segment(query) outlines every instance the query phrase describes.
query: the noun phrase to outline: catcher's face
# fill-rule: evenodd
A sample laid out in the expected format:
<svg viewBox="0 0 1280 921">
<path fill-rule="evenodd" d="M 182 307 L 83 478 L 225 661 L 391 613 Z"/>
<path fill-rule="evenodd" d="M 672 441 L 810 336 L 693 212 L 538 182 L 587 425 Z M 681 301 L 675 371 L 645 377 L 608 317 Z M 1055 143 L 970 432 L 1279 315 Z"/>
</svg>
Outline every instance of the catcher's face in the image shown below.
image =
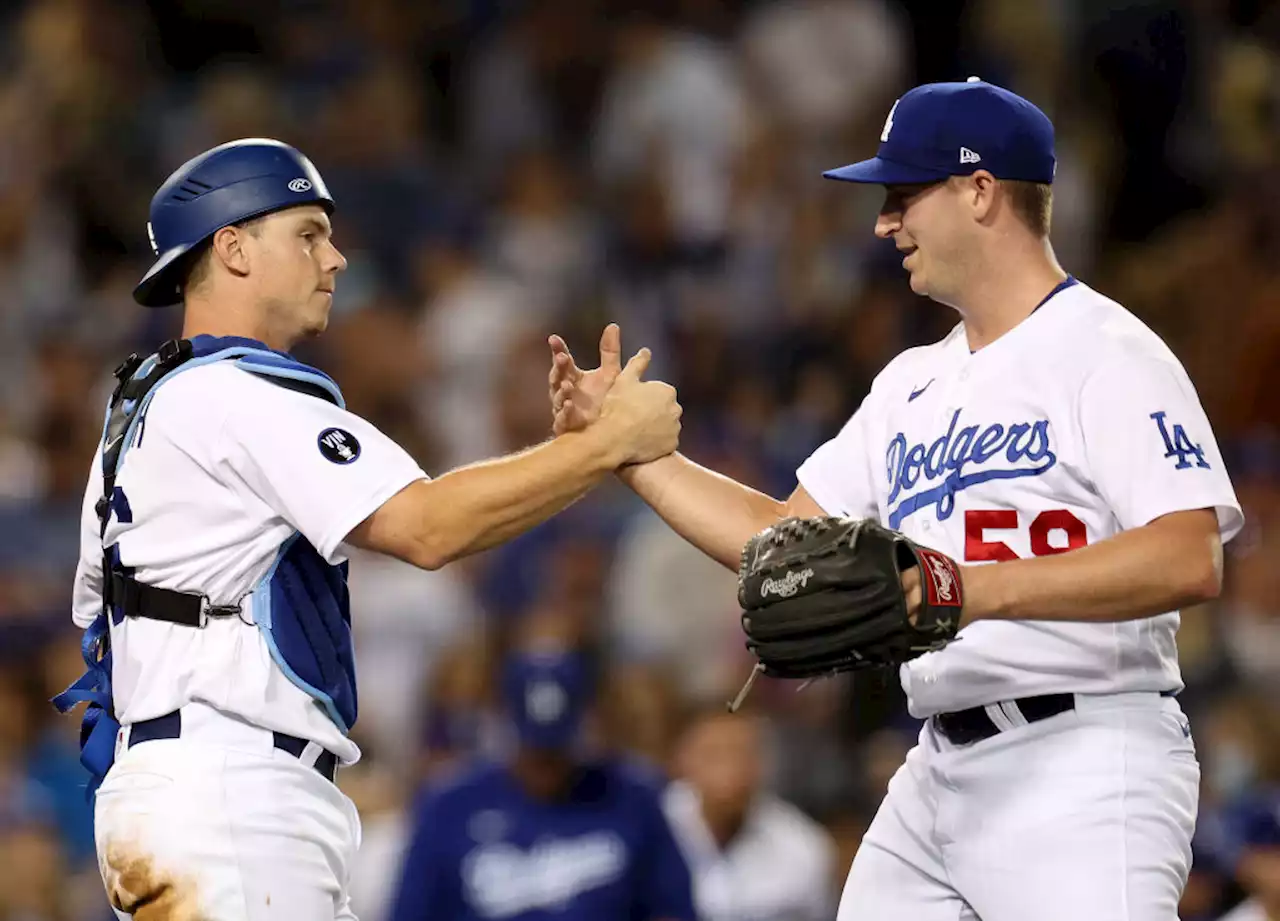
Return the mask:
<svg viewBox="0 0 1280 921">
<path fill-rule="evenodd" d="M 954 177 L 950 180 L 926 184 L 898 185 L 886 186 L 886 196 L 875 226 L 875 236 L 892 241 L 903 256 L 902 266 L 909 272 L 909 284 L 915 293 L 943 303 L 954 304 L 956 293 L 964 287 L 967 263 L 966 254 L 972 226 L 972 217 L 965 201 L 965 177 Z"/>
<path fill-rule="evenodd" d="M 258 233 L 247 238 L 245 244 L 255 266 L 261 266 L 261 271 L 255 272 L 257 299 L 271 326 L 290 331 L 295 338 L 320 334 L 327 327 L 337 275 L 346 268 L 347 261 L 332 241 L 332 226 L 328 215 L 320 205 L 306 205 L 271 214 L 263 220 Z"/>
</svg>

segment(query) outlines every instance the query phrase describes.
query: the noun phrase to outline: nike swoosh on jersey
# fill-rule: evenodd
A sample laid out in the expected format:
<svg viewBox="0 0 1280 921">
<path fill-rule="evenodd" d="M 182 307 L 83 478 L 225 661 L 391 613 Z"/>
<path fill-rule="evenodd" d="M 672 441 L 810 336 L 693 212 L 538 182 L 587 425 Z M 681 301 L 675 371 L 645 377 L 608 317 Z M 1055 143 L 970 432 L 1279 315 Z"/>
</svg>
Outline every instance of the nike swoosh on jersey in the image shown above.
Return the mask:
<svg viewBox="0 0 1280 921">
<path fill-rule="evenodd" d="M 909 396 L 907 402 L 912 402 L 918 397 L 926 391 L 935 379 L 931 379 L 925 385 L 917 390 L 912 391 Z"/>
</svg>

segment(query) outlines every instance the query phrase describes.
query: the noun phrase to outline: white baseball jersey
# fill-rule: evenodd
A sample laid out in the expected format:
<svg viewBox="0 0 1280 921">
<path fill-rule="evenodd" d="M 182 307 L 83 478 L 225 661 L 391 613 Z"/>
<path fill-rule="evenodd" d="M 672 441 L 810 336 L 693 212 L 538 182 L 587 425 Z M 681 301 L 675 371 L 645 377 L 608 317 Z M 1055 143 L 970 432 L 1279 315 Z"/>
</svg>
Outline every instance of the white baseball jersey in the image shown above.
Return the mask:
<svg viewBox="0 0 1280 921">
<path fill-rule="evenodd" d="M 834 840 L 822 826 L 793 805 L 765 792 L 758 795 L 750 806 L 742 826 L 725 848 L 718 844 L 704 818 L 698 792 L 685 781 L 673 781 L 663 792 L 663 809 L 690 867 L 700 921 L 822 921 L 832 918 L 835 899 L 832 884 L 837 853 Z"/>
<path fill-rule="evenodd" d="M 203 629 L 130 616 L 111 626 L 113 700 L 117 718 L 123 725 L 163 715 L 191 702 L 200 702 L 264 728 L 315 741 L 349 764 L 359 758 L 359 750 L 309 695 L 293 683 L 273 659 L 266 637 L 255 625 L 255 609 L 263 602 L 255 591 L 268 576 L 284 542 L 299 532 L 328 563 L 335 565 L 346 559 L 345 536 L 389 498 L 425 474 L 407 453 L 368 422 L 330 402 L 285 388 L 223 361 L 185 370 L 156 390 L 117 480 L 117 502 L 105 535 L 105 544 L 118 543 L 121 560 L 143 584 L 207 596 L 214 605 L 242 604 L 241 617 L 211 618 Z M 103 543 L 94 506 L 102 492 L 101 460 L 95 456 L 84 499 L 80 557 L 74 589 L 73 618 L 86 628 L 101 611 Z"/>
<path fill-rule="evenodd" d="M 1196 391 L 1178 360 L 1157 335 L 1122 306 L 1077 282 L 1063 285 L 1023 322 L 991 344 L 971 353 L 961 323 L 941 342 L 903 352 L 879 374 L 862 405 L 838 435 L 817 450 L 798 470 L 799 482 L 827 514 L 873 518 L 967 565 L 1053 554 L 1092 544 L 1175 511 L 1214 508 L 1224 542 L 1238 533 L 1244 518 Z M 1181 690 L 1175 639 L 1180 615 L 1172 611 L 1150 618 L 1117 623 L 982 620 L 966 626 L 956 642 L 905 664 L 900 674 L 911 712 L 916 718 L 1038 694 Z"/>
<path fill-rule="evenodd" d="M 1249 898 L 1238 905 L 1227 913 L 1221 916 L 1219 921 L 1269 921 L 1269 916 L 1263 904 L 1257 898 Z"/>
</svg>

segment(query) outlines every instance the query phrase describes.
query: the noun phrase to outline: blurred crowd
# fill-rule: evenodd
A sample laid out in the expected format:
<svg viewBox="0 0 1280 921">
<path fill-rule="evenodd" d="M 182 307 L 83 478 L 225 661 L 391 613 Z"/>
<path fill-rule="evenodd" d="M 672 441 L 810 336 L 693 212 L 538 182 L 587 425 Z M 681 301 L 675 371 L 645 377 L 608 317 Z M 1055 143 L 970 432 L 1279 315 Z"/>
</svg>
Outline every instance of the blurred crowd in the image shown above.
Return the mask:
<svg viewBox="0 0 1280 921">
<path fill-rule="evenodd" d="M 876 371 L 902 348 L 941 337 L 955 315 L 910 293 L 891 247 L 871 236 L 879 190 L 822 181 L 820 171 L 872 154 L 891 102 L 914 83 L 979 76 L 1030 97 L 1056 121 L 1059 158 L 1051 238 L 1065 268 L 1133 310 L 1167 340 L 1190 371 L 1223 448 L 1249 524 L 1228 549 L 1226 591 L 1216 604 L 1185 612 L 1180 640 L 1190 713 L 1204 768 L 1201 829 L 1182 919 L 1280 919 L 1280 398 L 1273 376 L 1280 363 L 1280 6 L 1257 0 L 457 0 L 165 0 L 0 1 L 0 849 L 0 921 L 97 921 L 105 917 L 76 747 L 78 719 L 57 717 L 47 699 L 80 674 L 79 637 L 68 616 L 81 498 L 93 460 L 110 371 L 131 350 L 149 350 L 178 331 L 178 311 L 137 308 L 129 291 L 151 259 L 144 226 L 151 192 L 183 160 L 226 139 L 266 135 L 293 143 L 313 158 L 338 202 L 335 241 L 348 257 L 327 335 L 297 352 L 339 379 L 350 406 L 396 438 L 432 473 L 548 438 L 546 335 L 558 331 L 588 367 L 604 323 L 621 323 L 624 350 L 653 349 L 652 375 L 676 384 L 684 410 L 683 452 L 776 496 L 792 491 L 796 466 L 856 409 Z M 610 484 L 527 537 L 434 574 L 359 556 L 351 570 L 365 760 L 339 777 L 364 812 L 365 836 L 354 890 L 363 921 L 385 918 L 420 785 L 505 744 L 495 668 L 516 627 L 542 617 L 564 620 L 600 675 L 599 738 L 732 810 L 767 797 L 819 842 L 831 906 L 862 832 L 915 732 L 893 675 L 755 688 L 749 732 L 706 717 L 733 694 L 750 668 L 737 621 L 733 575 L 694 553 L 621 487 Z"/>
</svg>

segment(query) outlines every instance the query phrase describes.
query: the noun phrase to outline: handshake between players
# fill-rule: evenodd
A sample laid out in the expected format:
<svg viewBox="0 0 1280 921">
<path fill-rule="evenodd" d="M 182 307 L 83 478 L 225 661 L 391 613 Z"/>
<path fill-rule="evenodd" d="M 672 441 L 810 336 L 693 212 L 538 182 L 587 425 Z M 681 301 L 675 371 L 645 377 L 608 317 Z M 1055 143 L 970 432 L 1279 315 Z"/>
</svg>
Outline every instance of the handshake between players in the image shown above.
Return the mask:
<svg viewBox="0 0 1280 921">
<path fill-rule="evenodd" d="M 683 460 L 667 456 L 672 450 L 649 459 L 661 461 L 646 472 L 635 463 L 621 465 L 619 475 L 679 533 L 704 552 L 727 540 L 729 552 L 709 554 L 738 571 L 746 646 L 757 657 L 757 668 L 730 708 L 736 710 L 759 672 L 777 677 L 809 679 L 862 668 L 891 667 L 950 643 L 962 624 L 964 591 L 956 562 L 868 519 L 856 521 L 831 517 L 811 503 L 762 503 L 745 530 L 731 528 L 719 541 L 707 541 L 696 518 L 733 517 L 729 504 L 755 506 L 754 492 L 737 483 L 723 504 L 705 495 L 683 502 L 679 493 L 702 491 L 680 487 L 700 478 L 681 475 Z M 589 429 L 627 411 L 640 371 L 649 363 L 648 350 L 643 350 L 622 368 L 619 326 L 610 323 L 601 335 L 599 367 L 586 372 L 578 367 L 561 336 L 551 335 L 552 365 L 548 380 L 556 436 Z"/>
<path fill-rule="evenodd" d="M 646 463 L 676 451 L 681 429 L 682 408 L 677 401 L 674 387 L 664 382 L 641 380 L 652 358 L 647 347 L 636 353 L 625 366 L 621 365 L 618 327 L 610 324 L 601 340 L 601 367 L 591 373 L 587 388 L 579 387 L 574 399 L 568 399 L 576 383 L 588 376 L 577 369 L 561 339 L 552 337 L 559 347 L 551 375 L 553 407 L 556 411 L 555 434 L 604 425 L 608 430 L 608 441 L 616 446 L 619 465 Z"/>
</svg>

